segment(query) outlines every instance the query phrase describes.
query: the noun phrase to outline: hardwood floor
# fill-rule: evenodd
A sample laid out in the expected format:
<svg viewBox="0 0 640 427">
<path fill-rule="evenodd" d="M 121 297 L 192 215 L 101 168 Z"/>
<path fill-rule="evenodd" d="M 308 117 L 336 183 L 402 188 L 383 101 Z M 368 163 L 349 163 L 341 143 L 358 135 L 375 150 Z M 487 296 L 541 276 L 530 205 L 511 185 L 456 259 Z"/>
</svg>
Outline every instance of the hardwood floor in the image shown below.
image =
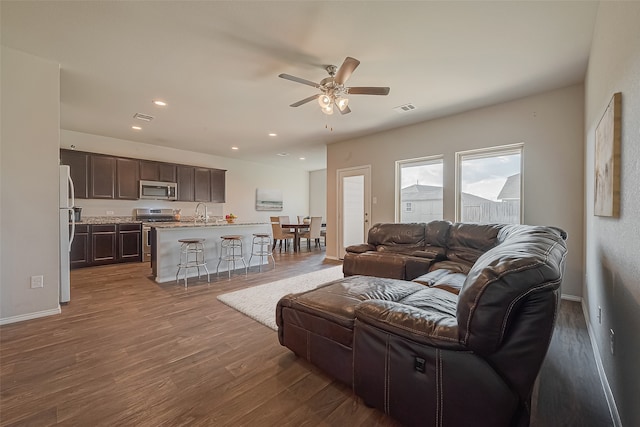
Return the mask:
<svg viewBox="0 0 640 427">
<path fill-rule="evenodd" d="M 253 267 L 247 275 L 211 277 L 211 283 L 190 280 L 188 289 L 171 283 L 159 285 L 152 280 L 148 263 L 107 266 L 72 271 L 72 302 L 58 315 L 0 327 L 0 426 L 41 426 L 58 425 L 97 426 L 211 426 L 244 425 L 397 426 L 396 422 L 375 409 L 367 408 L 350 390 L 280 346 L 274 331 L 219 302 L 216 297 L 220 294 L 339 264 L 324 259 L 325 251 L 312 250 L 298 253 L 275 253 L 277 266 L 259 272 Z M 536 426 L 595 425 L 564 422 L 569 418 L 553 418 L 567 408 L 573 414 L 582 410 L 572 404 L 564 408 L 565 396 L 539 400 L 550 408 L 539 408 Z M 554 342 L 552 346 L 560 353 L 572 342 Z M 546 396 L 545 384 L 541 381 L 540 396 Z M 562 369 L 553 376 L 564 375 Z"/>
</svg>

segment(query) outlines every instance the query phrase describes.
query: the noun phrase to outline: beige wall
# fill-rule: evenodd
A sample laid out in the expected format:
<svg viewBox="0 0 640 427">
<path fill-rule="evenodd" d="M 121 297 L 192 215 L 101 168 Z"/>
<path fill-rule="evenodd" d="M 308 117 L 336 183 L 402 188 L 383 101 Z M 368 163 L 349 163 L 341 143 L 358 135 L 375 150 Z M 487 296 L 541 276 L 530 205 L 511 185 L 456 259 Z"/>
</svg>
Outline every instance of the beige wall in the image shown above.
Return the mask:
<svg viewBox="0 0 640 427">
<path fill-rule="evenodd" d="M 640 406 L 637 401 L 640 394 L 640 370 L 637 365 L 640 358 L 640 197 L 638 191 L 640 180 L 640 47 L 640 2 L 600 2 L 586 80 L 586 113 L 585 206 L 586 276 L 584 294 L 584 308 L 605 373 L 623 425 L 628 426 L 640 426 Z M 621 184 L 621 212 L 619 218 L 597 217 L 593 215 L 595 130 L 612 96 L 617 92 L 622 92 Z M 615 354 L 611 354 L 609 332 L 612 328 L 615 333 Z M 602 322 L 598 322 L 598 307 L 602 308 Z"/>
<path fill-rule="evenodd" d="M 0 323 L 58 313 L 59 271 L 58 190 L 59 102 L 59 65 L 54 63 L 2 46 L 1 55 L 1 167 L 1 203 L 0 232 L 1 250 Z M 30 289 L 30 276 L 44 275 L 44 288 Z"/>
<path fill-rule="evenodd" d="M 322 216 L 326 220 L 327 211 L 326 208 L 326 199 L 327 193 L 326 188 L 327 178 L 327 172 L 325 168 L 324 170 L 313 171 L 309 173 L 309 216 Z"/>
<path fill-rule="evenodd" d="M 579 297 L 582 291 L 583 211 L 584 198 L 583 181 L 583 118 L 584 100 L 582 84 L 565 88 L 514 101 L 434 120 L 328 146 L 327 189 L 327 212 L 336 213 L 336 170 L 353 166 L 372 165 L 372 196 L 377 202 L 372 205 L 371 224 L 394 221 L 395 161 L 433 155 L 444 155 L 444 217 L 454 221 L 455 213 L 455 198 L 454 193 L 455 177 L 454 164 L 457 151 L 524 142 L 524 223 L 559 226 L 568 232 L 569 253 L 562 290 L 563 294 Z M 335 213 L 328 216 L 327 256 L 336 257 Z"/>
<path fill-rule="evenodd" d="M 277 168 L 260 164 L 187 151 L 65 130 L 61 130 L 61 148 L 69 148 L 74 144 L 77 150 L 137 158 L 186 164 L 212 168 L 226 169 L 226 202 L 222 204 L 207 203 L 211 215 L 220 215 L 233 213 L 239 217 L 238 221 L 267 221 L 273 212 L 255 211 L 255 194 L 257 188 L 282 189 L 284 206 L 280 214 L 294 216 L 308 213 L 309 173 L 302 170 Z M 107 211 L 113 211 L 115 216 L 127 216 L 132 214 L 133 209 L 142 207 L 182 209 L 183 216 L 193 216 L 197 202 L 177 202 L 145 200 L 135 200 L 131 201 L 84 199 L 75 203 L 83 208 L 82 216 L 105 216 Z"/>
</svg>

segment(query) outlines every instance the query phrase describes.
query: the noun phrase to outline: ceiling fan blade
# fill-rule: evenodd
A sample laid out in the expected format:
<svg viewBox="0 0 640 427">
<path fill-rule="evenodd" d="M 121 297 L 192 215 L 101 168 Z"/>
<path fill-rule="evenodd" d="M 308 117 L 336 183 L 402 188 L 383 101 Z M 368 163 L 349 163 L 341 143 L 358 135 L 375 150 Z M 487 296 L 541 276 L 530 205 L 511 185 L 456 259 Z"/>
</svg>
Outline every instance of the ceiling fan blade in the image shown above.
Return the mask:
<svg viewBox="0 0 640 427">
<path fill-rule="evenodd" d="M 348 87 L 348 94 L 374 95 L 388 95 L 390 91 L 390 87 Z"/>
<path fill-rule="evenodd" d="M 354 58 L 350 57 L 346 57 L 345 61 L 343 63 L 338 70 L 335 76 L 335 82 L 341 85 L 345 83 L 350 76 L 360 63 L 360 61 Z"/>
<path fill-rule="evenodd" d="M 301 78 L 283 73 L 278 76 L 281 78 L 300 83 L 311 86 L 315 88 L 320 88 L 320 84 Z"/>
<path fill-rule="evenodd" d="M 320 95 L 321 94 L 316 94 L 304 99 L 294 103 L 289 106 L 291 107 L 297 107 L 318 98 Z"/>
</svg>

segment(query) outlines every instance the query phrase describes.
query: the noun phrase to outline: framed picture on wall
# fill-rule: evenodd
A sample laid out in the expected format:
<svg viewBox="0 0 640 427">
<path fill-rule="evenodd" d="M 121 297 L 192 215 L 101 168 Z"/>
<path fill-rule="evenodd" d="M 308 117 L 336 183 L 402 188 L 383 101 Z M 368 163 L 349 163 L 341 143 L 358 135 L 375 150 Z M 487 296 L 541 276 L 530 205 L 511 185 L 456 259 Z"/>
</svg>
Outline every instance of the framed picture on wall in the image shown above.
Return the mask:
<svg viewBox="0 0 640 427">
<path fill-rule="evenodd" d="M 620 209 L 620 150 L 621 128 L 621 93 L 615 93 L 612 98 L 596 128 L 595 135 L 595 150 L 594 215 L 601 216 L 618 217 Z"/>
<path fill-rule="evenodd" d="M 281 190 L 273 189 L 256 189 L 256 211 L 283 211 L 283 198 Z"/>
</svg>

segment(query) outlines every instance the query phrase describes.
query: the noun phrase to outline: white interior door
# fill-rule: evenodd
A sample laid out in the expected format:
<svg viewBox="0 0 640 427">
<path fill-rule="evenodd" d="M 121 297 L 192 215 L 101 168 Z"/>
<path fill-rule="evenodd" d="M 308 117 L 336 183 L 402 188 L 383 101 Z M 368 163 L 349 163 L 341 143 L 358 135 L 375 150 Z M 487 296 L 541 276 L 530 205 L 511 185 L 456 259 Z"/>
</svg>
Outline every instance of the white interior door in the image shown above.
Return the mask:
<svg viewBox="0 0 640 427">
<path fill-rule="evenodd" d="M 338 175 L 338 236 L 338 257 L 343 260 L 346 246 L 356 244 L 365 243 L 368 231 L 370 226 L 371 194 L 370 188 L 371 172 L 370 166 L 365 166 L 356 168 L 342 169 L 337 171 Z"/>
</svg>

